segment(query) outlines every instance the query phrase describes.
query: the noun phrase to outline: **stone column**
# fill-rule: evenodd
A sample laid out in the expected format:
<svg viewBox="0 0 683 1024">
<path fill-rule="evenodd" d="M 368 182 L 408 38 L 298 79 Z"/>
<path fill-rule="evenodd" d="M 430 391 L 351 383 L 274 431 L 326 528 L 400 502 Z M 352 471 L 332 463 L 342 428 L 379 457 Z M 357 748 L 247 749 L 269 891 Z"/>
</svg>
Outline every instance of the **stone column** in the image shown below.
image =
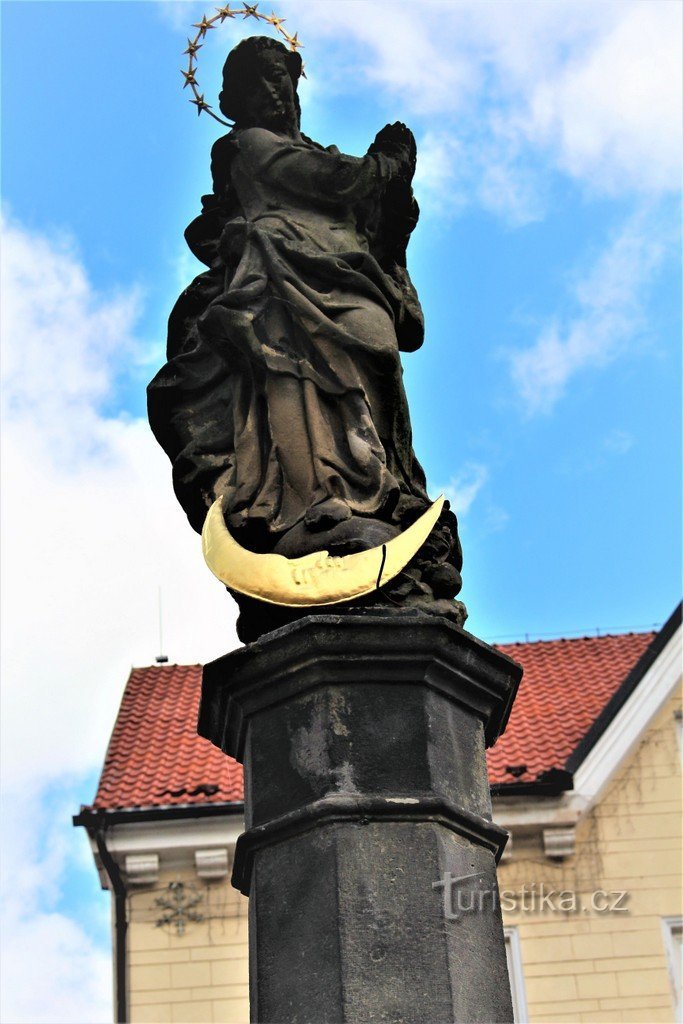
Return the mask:
<svg viewBox="0 0 683 1024">
<path fill-rule="evenodd" d="M 485 752 L 504 729 L 521 675 L 520 666 L 443 618 L 414 614 L 374 614 L 306 617 L 204 667 L 199 733 L 244 764 L 246 830 L 237 843 L 232 884 L 249 896 L 251 1020 L 265 1024 L 368 1024 L 372 1022 L 427 1024 L 513 1021 L 495 866 L 508 835 L 492 822 Z"/>
</svg>

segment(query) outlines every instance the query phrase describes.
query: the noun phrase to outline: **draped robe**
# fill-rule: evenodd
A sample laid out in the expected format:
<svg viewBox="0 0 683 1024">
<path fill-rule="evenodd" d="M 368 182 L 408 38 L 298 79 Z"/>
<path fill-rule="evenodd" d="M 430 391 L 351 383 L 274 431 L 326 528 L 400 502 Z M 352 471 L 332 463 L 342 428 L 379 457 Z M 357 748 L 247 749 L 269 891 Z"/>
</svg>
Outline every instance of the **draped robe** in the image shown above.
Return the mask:
<svg viewBox="0 0 683 1024">
<path fill-rule="evenodd" d="M 397 246 L 386 205 L 391 190 L 404 210 L 416 209 L 408 183 L 399 181 L 398 161 L 379 152 L 357 158 L 255 127 L 233 131 L 214 146 L 213 156 L 214 195 L 204 198 L 204 211 L 185 233 L 193 252 L 209 266 L 180 297 L 169 321 L 168 361 L 148 387 L 150 423 L 172 461 L 175 491 L 193 527 L 200 532 L 208 505 L 221 494 L 228 524 L 258 549 L 268 550 L 276 538 L 303 521 L 310 510 L 331 497 L 344 503 L 352 515 L 379 518 L 397 524 L 412 520 L 428 503 L 423 472 L 414 454 L 399 351 L 417 348 L 422 343 L 422 318 L 418 300 L 405 268 L 405 245 L 417 213 Z"/>
</svg>

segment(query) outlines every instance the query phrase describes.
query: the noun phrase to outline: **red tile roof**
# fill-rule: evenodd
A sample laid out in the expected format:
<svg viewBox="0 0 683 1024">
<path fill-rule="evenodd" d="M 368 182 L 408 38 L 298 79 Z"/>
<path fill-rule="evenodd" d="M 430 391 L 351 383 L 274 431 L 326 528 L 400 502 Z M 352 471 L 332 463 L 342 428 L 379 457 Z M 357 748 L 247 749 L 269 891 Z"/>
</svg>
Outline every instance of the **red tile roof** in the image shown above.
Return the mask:
<svg viewBox="0 0 683 1024">
<path fill-rule="evenodd" d="M 243 801 L 242 767 L 196 733 L 202 665 L 170 665 L 134 668 L 127 683 L 108 749 L 94 805 L 97 810 Z"/>
<path fill-rule="evenodd" d="M 110 743 L 93 808 L 108 810 L 243 801 L 242 767 L 195 733 L 201 682 L 201 665 L 134 668 L 126 687 Z M 532 782 L 552 768 L 562 768 L 593 722 L 653 640 L 654 632 L 589 638 L 568 639 L 501 645 L 499 649 L 524 666 L 524 675 L 505 735 L 489 753 L 489 776 L 492 784 Z"/>
<path fill-rule="evenodd" d="M 628 634 L 499 645 L 499 649 L 524 667 L 524 673 L 506 731 L 496 745 L 488 753 L 489 776 L 491 784 L 531 782 L 538 779 L 539 775 L 554 768 L 561 769 L 599 714 L 655 637 L 656 633 L 633 633 Z M 518 770 L 523 766 L 527 767 L 525 773 Z"/>
</svg>

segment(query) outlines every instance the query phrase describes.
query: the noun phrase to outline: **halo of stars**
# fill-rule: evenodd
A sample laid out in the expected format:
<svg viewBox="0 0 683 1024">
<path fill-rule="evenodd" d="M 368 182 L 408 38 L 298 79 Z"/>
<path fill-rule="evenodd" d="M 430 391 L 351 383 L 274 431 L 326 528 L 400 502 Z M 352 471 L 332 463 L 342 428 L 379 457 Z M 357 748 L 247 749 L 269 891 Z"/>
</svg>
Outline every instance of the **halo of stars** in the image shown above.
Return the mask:
<svg viewBox="0 0 683 1024">
<path fill-rule="evenodd" d="M 274 12 L 269 15 L 259 12 L 257 3 L 252 4 L 244 3 L 242 7 L 231 8 L 229 4 L 215 9 L 216 13 L 208 19 L 204 14 L 201 21 L 192 25 L 198 30 L 194 39 L 187 38 L 188 46 L 184 52 L 188 57 L 188 67 L 180 72 L 184 78 L 183 89 L 189 85 L 194 96 L 189 102 L 196 106 L 198 115 L 205 112 L 221 124 L 231 127 L 229 123 L 214 113 L 211 105 L 206 102 L 204 94 L 200 92 L 196 74 L 198 63 L 197 53 L 204 46 L 202 41 L 209 31 L 216 27 L 216 22 L 222 25 L 224 21 L 241 15 L 243 19 L 249 18 L 264 21 L 273 27 L 277 33 L 281 35 L 291 50 L 295 52 L 302 48 L 302 44 L 298 39 L 298 32 L 290 35 L 283 26 L 286 19 L 277 17 Z M 302 75 L 306 76 L 302 66 Z"/>
</svg>

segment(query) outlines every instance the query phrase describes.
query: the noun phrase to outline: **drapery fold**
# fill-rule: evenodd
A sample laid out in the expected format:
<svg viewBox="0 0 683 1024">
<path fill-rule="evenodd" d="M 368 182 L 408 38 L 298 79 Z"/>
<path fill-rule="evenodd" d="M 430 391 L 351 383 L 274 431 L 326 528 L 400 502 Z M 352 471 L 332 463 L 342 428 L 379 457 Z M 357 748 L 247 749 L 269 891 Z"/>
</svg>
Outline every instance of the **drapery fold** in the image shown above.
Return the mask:
<svg viewBox="0 0 683 1024">
<path fill-rule="evenodd" d="M 181 296 L 170 318 L 168 360 L 148 388 L 151 427 L 172 460 L 175 490 L 194 528 L 200 531 L 207 507 L 221 494 L 230 527 L 249 531 L 257 546 L 301 523 L 311 508 L 332 498 L 344 503 L 352 515 L 377 516 L 400 523 L 403 515 L 427 504 L 424 475 L 414 455 L 399 353 L 399 337 L 421 338 L 421 312 L 405 268 L 381 265 L 374 244 L 381 221 L 383 191 L 393 172 L 391 161 L 377 153 L 357 159 L 256 128 L 233 132 L 218 146 L 224 191 L 211 199 L 204 214 L 191 227 L 193 249 L 212 264 Z"/>
</svg>

